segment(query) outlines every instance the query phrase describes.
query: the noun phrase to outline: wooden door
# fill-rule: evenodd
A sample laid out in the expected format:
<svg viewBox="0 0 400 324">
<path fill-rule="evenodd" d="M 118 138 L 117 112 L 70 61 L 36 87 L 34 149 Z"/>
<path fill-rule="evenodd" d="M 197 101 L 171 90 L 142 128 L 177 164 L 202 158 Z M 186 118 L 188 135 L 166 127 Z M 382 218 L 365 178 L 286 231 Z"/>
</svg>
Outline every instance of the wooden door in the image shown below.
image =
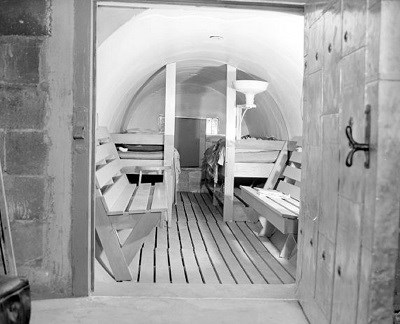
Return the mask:
<svg viewBox="0 0 400 324">
<path fill-rule="evenodd" d="M 400 136 L 397 130 L 400 119 L 400 109 L 396 110 L 400 101 L 400 66 L 395 67 L 395 62 L 399 63 L 399 21 L 394 18 L 399 12 L 400 5 L 398 1 L 333 0 L 306 5 L 305 24 L 304 132 L 304 144 L 301 207 L 299 233 L 298 282 L 299 297 L 306 314 L 312 323 L 391 323 L 393 312 L 394 267 L 396 262 L 398 241 L 399 199 L 399 150 Z M 365 168 L 365 156 L 363 152 L 356 152 L 351 168 L 344 164 L 350 149 L 344 130 L 351 122 L 355 141 L 363 143 L 370 136 L 371 151 L 369 168 Z M 366 107 L 370 106 L 370 131 L 368 131 Z"/>
</svg>

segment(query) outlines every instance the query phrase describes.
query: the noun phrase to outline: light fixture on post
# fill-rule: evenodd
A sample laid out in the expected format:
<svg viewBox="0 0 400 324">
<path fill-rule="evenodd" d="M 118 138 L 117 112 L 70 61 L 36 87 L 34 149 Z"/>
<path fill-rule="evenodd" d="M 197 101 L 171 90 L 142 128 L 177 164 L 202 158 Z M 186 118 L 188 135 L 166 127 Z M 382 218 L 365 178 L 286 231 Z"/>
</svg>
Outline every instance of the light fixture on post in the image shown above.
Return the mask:
<svg viewBox="0 0 400 324">
<path fill-rule="evenodd" d="M 247 110 L 251 109 L 256 107 L 254 100 L 255 95 L 262 92 L 266 90 L 268 86 L 268 82 L 255 80 L 239 80 L 234 82 L 233 86 L 235 90 L 244 94 L 246 98 L 246 104 L 242 105 L 236 105 L 239 110 L 236 116 L 236 139 L 241 139 L 241 127 L 242 121 Z M 242 113 L 242 109 L 245 111 Z"/>
</svg>

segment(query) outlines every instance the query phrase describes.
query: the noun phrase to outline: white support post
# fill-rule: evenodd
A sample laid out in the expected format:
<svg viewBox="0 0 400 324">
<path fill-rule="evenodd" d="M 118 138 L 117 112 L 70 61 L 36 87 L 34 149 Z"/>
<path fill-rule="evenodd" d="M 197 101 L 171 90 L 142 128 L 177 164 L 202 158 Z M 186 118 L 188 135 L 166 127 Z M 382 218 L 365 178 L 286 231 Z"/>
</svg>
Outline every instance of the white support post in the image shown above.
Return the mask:
<svg viewBox="0 0 400 324">
<path fill-rule="evenodd" d="M 240 108 L 235 108 L 236 112 L 236 140 L 240 140 L 241 136 L 241 121 L 242 109 Z"/>
<path fill-rule="evenodd" d="M 168 198 L 168 213 L 167 220 L 171 223 L 172 211 L 172 207 L 174 200 L 174 196 L 176 184 L 173 175 L 175 171 L 173 170 L 174 166 L 173 160 L 174 156 L 174 145 L 175 123 L 175 114 L 176 92 L 176 63 L 171 63 L 166 65 L 166 84 L 165 107 L 165 122 L 164 145 L 164 166 L 166 167 L 165 174 L 165 183 L 167 187 Z"/>
<path fill-rule="evenodd" d="M 235 154 L 236 119 L 236 91 L 233 87 L 233 82 L 236 81 L 236 68 L 227 64 L 227 79 L 226 102 L 226 141 L 225 164 L 225 172 L 224 195 L 224 204 L 223 217 L 224 221 L 234 221 L 234 210 L 233 205 L 234 199 L 234 176 Z"/>
</svg>

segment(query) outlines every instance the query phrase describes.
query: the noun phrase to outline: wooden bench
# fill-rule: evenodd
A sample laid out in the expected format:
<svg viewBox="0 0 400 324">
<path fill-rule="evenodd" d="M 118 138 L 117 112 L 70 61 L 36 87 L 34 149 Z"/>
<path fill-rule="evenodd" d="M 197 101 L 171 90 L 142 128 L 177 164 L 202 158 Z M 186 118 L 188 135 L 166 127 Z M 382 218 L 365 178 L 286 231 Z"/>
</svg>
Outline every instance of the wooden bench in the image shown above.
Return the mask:
<svg viewBox="0 0 400 324">
<path fill-rule="evenodd" d="M 245 186 L 241 186 L 241 198 L 250 206 L 260 214 L 259 220 L 263 227 L 259 234 L 261 236 L 271 237 L 276 229 L 287 235 L 284 245 L 279 257 L 289 258 L 297 243 L 298 218 L 300 203 L 301 163 L 301 149 L 295 150 L 283 150 L 278 158 L 270 177 L 262 190 Z M 283 176 L 283 180 L 278 179 Z"/>
<path fill-rule="evenodd" d="M 126 175 L 121 170 L 120 159 L 114 143 L 110 141 L 110 136 L 106 128 L 98 128 L 96 132 L 96 186 L 97 190 L 96 201 L 95 228 L 101 245 L 109 262 L 112 273 L 116 281 L 133 280 L 128 267 L 135 255 L 140 249 L 146 237 L 160 221 L 166 219 L 167 207 L 167 200 L 164 182 L 153 185 L 146 183 L 131 184 Z M 118 232 L 125 229 L 132 229 L 128 237 L 122 244 L 119 239 Z"/>
</svg>

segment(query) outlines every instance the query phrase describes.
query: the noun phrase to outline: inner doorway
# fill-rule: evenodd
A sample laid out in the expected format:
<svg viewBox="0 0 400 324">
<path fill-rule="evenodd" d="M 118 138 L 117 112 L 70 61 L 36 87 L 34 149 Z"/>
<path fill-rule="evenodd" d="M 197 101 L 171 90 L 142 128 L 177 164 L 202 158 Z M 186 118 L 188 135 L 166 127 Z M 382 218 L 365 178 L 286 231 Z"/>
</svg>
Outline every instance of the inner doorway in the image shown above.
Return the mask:
<svg viewBox="0 0 400 324">
<path fill-rule="evenodd" d="M 180 165 L 184 168 L 199 168 L 201 165 L 205 150 L 206 128 L 206 119 L 202 118 L 193 118 L 177 117 L 175 121 L 175 147 L 180 155 Z"/>
</svg>

